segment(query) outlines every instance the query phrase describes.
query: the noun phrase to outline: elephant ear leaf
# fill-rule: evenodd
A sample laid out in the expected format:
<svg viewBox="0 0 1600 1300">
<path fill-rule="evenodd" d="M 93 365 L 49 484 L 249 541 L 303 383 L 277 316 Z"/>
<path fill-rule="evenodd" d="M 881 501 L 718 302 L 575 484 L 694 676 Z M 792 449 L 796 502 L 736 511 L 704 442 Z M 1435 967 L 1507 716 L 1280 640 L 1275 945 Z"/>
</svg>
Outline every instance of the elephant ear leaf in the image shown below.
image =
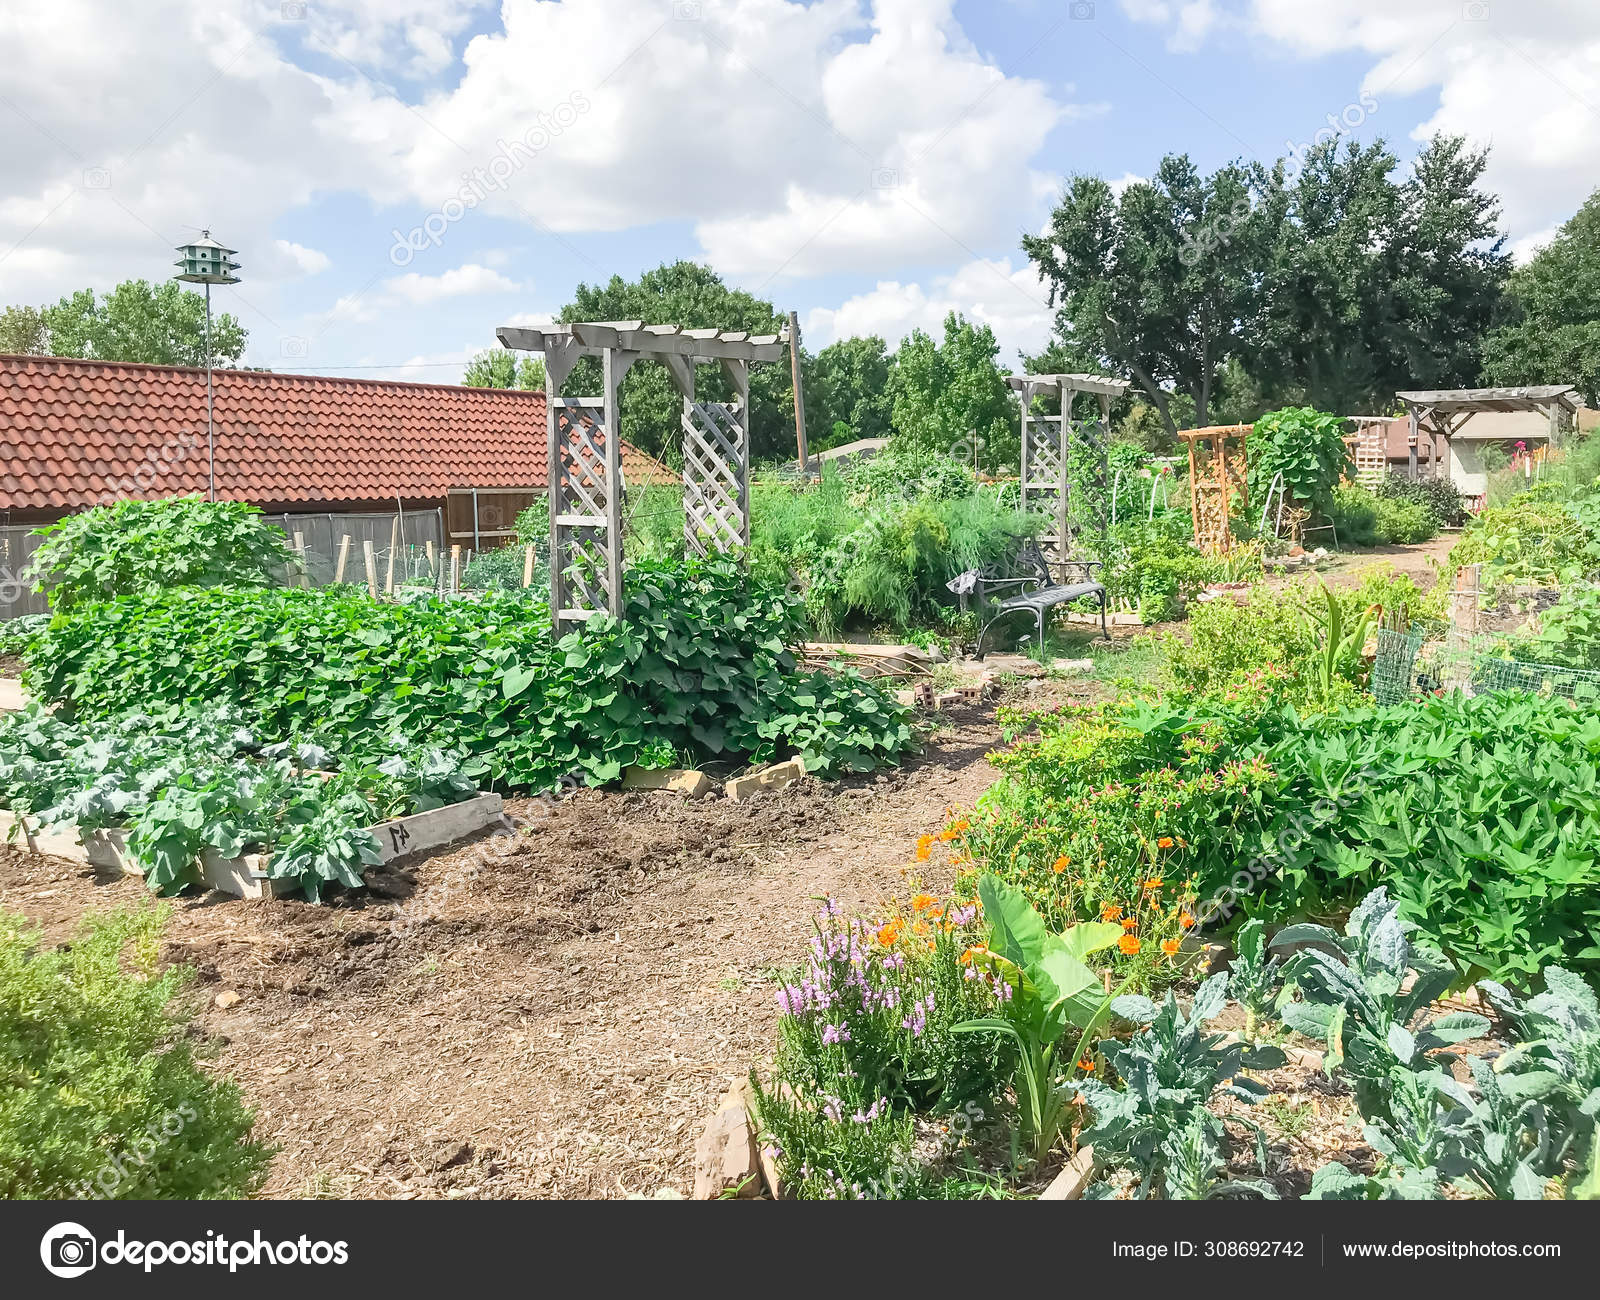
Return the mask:
<svg viewBox="0 0 1600 1300">
<path fill-rule="evenodd" d="M 1064 947 L 1073 958 L 1082 961 L 1090 954 L 1110 947 L 1120 939 L 1124 932 L 1118 924 L 1103 922 L 1082 922 L 1068 928 L 1060 937 Z"/>
<path fill-rule="evenodd" d="M 1038 962 L 1045 952 L 1050 936 L 1042 920 L 1021 892 L 992 875 L 986 874 L 980 880 L 978 890 L 989 932 L 989 945 L 992 950 L 1018 966 L 1029 967 Z"/>
</svg>

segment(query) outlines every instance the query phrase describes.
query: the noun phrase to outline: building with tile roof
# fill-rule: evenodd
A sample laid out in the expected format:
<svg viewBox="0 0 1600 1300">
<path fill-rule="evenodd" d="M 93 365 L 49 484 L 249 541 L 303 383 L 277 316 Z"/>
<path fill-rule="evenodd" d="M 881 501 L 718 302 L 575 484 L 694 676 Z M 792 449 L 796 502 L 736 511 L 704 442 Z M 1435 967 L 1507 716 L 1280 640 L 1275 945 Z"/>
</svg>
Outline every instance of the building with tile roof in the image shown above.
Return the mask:
<svg viewBox="0 0 1600 1300">
<path fill-rule="evenodd" d="M 489 546 L 509 533 L 517 512 L 547 490 L 549 448 L 543 392 L 237 370 L 213 371 L 216 491 L 220 498 L 248 501 L 273 514 L 348 512 L 444 511 L 450 537 Z M 0 355 L 0 524 L 38 524 L 87 507 L 126 498 L 149 499 L 208 491 L 206 372 L 202 369 L 52 357 Z M 676 481 L 677 474 L 625 443 L 621 461 L 626 485 Z"/>
</svg>

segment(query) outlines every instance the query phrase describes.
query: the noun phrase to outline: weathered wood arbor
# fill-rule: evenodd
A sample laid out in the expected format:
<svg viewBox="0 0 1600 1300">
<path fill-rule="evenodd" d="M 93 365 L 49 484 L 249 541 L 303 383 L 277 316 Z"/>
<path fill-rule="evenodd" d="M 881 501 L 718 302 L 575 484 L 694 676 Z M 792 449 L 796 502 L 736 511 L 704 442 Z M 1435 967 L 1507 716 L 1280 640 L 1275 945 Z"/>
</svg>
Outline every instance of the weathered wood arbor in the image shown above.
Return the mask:
<svg viewBox="0 0 1600 1300">
<path fill-rule="evenodd" d="M 1109 528 L 1110 488 L 1106 457 L 1111 403 L 1130 387 L 1126 381 L 1084 374 L 1011 374 L 1005 380 L 1019 394 L 1021 447 L 1020 484 L 1022 510 L 1050 517 L 1053 529 L 1039 538 L 1046 560 L 1056 564 L 1072 555 L 1072 523 L 1075 512 L 1080 526 L 1089 524 L 1102 534 Z M 1100 420 L 1074 423 L 1071 418 L 1072 397 L 1081 392 L 1097 395 Z M 1059 400 L 1059 414 L 1042 414 L 1032 411 L 1035 398 L 1052 396 Z M 1072 502 L 1072 467 L 1077 467 L 1081 502 Z"/>
<path fill-rule="evenodd" d="M 786 335 L 763 335 L 630 321 L 562 324 L 543 329 L 500 327 L 496 335 L 505 347 L 544 354 L 549 430 L 549 465 L 551 609 L 559 633 L 597 616 L 623 614 L 623 485 L 620 458 L 620 385 L 630 366 L 642 360 L 662 363 L 683 397 L 685 547 L 701 555 L 743 547 L 749 542 L 749 364 L 779 360 Z M 602 393 L 595 397 L 562 398 L 560 390 L 579 358 L 598 357 L 602 368 Z M 731 403 L 695 399 L 695 367 L 703 363 L 719 364 L 737 395 Z"/>
<path fill-rule="evenodd" d="M 1191 506 L 1195 546 L 1206 554 L 1222 553 L 1231 549 L 1232 539 L 1229 521 L 1233 499 L 1237 495 L 1242 510 L 1247 504 L 1247 462 L 1246 443 L 1253 425 L 1241 424 L 1179 431 L 1177 436 L 1188 444 Z"/>
<path fill-rule="evenodd" d="M 1398 392 L 1396 396 L 1405 408 L 1408 420 L 1408 471 L 1412 480 L 1418 478 L 1418 442 L 1421 431 L 1443 436 L 1448 454 L 1454 464 L 1452 440 L 1463 435 L 1464 426 L 1478 413 L 1536 413 L 1546 418 L 1548 431 L 1545 435 L 1550 446 L 1558 446 L 1562 433 L 1576 415 L 1578 400 L 1574 385 L 1560 384 L 1535 386 Z"/>
</svg>

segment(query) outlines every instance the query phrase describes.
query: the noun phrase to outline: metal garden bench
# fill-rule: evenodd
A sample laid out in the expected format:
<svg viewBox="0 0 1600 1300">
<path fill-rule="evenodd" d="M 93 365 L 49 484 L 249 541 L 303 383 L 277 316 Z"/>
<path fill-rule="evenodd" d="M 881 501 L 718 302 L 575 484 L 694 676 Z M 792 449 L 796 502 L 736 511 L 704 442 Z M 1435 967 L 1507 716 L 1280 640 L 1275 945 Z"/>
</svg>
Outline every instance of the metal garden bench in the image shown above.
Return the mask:
<svg viewBox="0 0 1600 1300">
<path fill-rule="evenodd" d="M 958 595 L 963 612 L 967 611 L 969 595 L 975 597 L 981 617 L 988 601 L 995 600 L 992 612 L 981 627 L 974 653 L 982 659 L 984 638 L 996 622 L 1024 610 L 1034 616 L 1041 650 L 1046 616 L 1052 608 L 1091 596 L 1099 602 L 1103 636 L 1109 639 L 1106 588 L 1094 578 L 1094 570 L 1102 567 L 1102 561 L 1067 558 L 1056 562 L 1063 578 L 1081 574 L 1081 581 L 1058 583 L 1035 538 L 1020 538 L 1015 556 L 983 569 L 964 572 L 949 582 L 947 588 Z"/>
</svg>

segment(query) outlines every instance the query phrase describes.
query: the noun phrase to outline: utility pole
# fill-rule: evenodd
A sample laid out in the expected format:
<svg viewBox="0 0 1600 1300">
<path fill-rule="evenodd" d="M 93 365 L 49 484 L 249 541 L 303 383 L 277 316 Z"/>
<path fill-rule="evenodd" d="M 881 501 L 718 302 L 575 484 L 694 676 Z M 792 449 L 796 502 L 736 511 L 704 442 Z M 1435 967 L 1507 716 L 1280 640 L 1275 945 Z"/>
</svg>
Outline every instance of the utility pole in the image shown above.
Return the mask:
<svg viewBox="0 0 1600 1300">
<path fill-rule="evenodd" d="M 800 329 L 796 312 L 791 311 L 788 316 L 789 339 L 791 351 L 791 368 L 797 436 L 797 445 L 802 479 L 809 476 L 808 453 L 801 379 L 800 353 L 801 349 Z"/>
</svg>

